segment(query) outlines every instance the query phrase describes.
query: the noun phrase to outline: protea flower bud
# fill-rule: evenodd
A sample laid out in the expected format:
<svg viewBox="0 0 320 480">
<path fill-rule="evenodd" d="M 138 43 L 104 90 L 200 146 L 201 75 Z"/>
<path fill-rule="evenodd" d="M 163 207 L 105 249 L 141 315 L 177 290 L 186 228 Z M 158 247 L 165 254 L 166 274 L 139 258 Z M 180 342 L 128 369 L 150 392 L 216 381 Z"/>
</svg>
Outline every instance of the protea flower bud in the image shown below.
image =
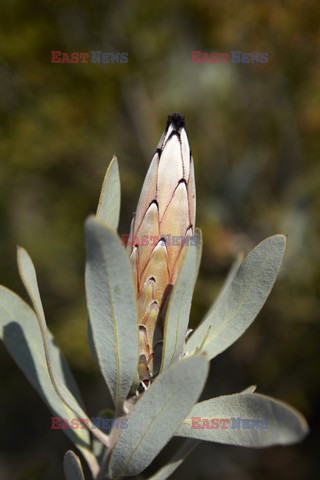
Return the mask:
<svg viewBox="0 0 320 480">
<path fill-rule="evenodd" d="M 135 216 L 132 222 L 130 240 L 128 247 L 134 273 L 138 308 L 139 330 L 139 372 L 140 380 L 146 385 L 158 373 L 161 359 L 164 313 L 169 296 L 180 268 L 187 239 L 194 234 L 195 218 L 195 189 L 193 161 L 185 129 L 184 118 L 179 114 L 175 113 L 168 117 L 167 125 L 156 150 L 144 182 Z"/>
</svg>

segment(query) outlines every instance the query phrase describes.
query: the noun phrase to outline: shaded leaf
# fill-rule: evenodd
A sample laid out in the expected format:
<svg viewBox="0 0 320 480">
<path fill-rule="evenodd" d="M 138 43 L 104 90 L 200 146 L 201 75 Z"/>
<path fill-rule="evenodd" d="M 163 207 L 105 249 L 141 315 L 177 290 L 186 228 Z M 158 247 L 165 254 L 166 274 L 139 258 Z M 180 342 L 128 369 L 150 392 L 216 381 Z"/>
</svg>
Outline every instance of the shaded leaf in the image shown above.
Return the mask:
<svg viewBox="0 0 320 480">
<path fill-rule="evenodd" d="M 77 400 L 64 382 L 61 382 L 57 371 L 57 366 L 52 353 L 50 339 L 47 327 L 37 282 L 37 278 L 35 269 L 31 259 L 27 252 L 19 246 L 18 251 L 18 266 L 21 279 L 29 295 L 33 305 L 38 322 L 44 348 L 45 357 L 47 365 L 48 373 L 54 389 L 61 400 L 67 407 L 73 411 L 77 418 L 81 419 L 86 421 L 87 428 L 89 428 L 95 436 L 101 440 L 104 444 L 108 445 L 108 437 L 102 431 L 97 428 L 92 428 L 92 423 Z"/>
<path fill-rule="evenodd" d="M 21 279 L 29 295 L 37 317 L 45 352 L 45 356 L 50 377 L 54 387 L 57 393 L 70 409 L 75 410 L 81 419 L 87 417 L 82 408 L 77 400 L 63 382 L 61 382 L 56 371 L 56 367 L 51 350 L 51 346 L 43 308 L 37 282 L 37 279 L 35 269 L 31 259 L 25 249 L 18 247 L 18 266 Z"/>
<path fill-rule="evenodd" d="M 67 451 L 64 457 L 64 461 L 63 463 L 66 480 L 85 480 L 81 464 L 79 457 L 74 454 L 75 453 L 70 450 L 68 451 Z"/>
<path fill-rule="evenodd" d="M 194 403 L 202 391 L 208 372 L 208 362 L 205 356 L 198 355 L 174 364 L 158 376 L 149 388 L 138 401 L 129 414 L 128 419 L 128 428 L 121 431 L 118 440 L 110 458 L 109 471 L 110 477 L 114 479 L 127 475 L 131 476 L 142 472 L 162 449 L 170 439 L 182 421 L 190 411 Z"/>
<path fill-rule="evenodd" d="M 196 404 L 181 426 L 177 430 L 176 435 L 202 440 L 212 441 L 220 443 L 250 447 L 265 447 L 273 445 L 287 445 L 301 441 L 308 432 L 308 426 L 305 419 L 297 410 L 283 402 L 260 394 L 241 393 L 232 395 L 218 397 Z M 210 428 L 212 419 L 225 419 L 225 421 L 219 424 L 219 428 Z M 192 428 L 192 418 L 202 419 L 197 424 L 208 428 Z M 208 421 L 207 425 L 203 424 L 204 418 Z M 227 428 L 222 428 L 224 423 Z"/>
<path fill-rule="evenodd" d="M 96 217 L 114 230 L 117 230 L 119 222 L 120 211 L 121 195 L 120 179 L 119 174 L 118 161 L 114 155 L 106 172 L 104 179 L 99 200 Z"/>
<path fill-rule="evenodd" d="M 161 370 L 168 368 L 174 362 L 182 355 L 188 325 L 192 299 L 195 284 L 198 273 L 202 247 L 202 239 L 200 230 L 196 230 L 195 235 L 198 240 L 196 246 L 192 245 L 185 247 L 185 254 L 180 271 L 171 294 L 165 319 Z"/>
<path fill-rule="evenodd" d="M 93 341 L 101 370 L 111 393 L 114 402 L 117 408 L 121 410 L 124 402 L 129 392 L 137 371 L 138 357 L 138 332 L 135 293 L 129 259 L 117 235 L 109 228 L 91 216 L 86 222 L 86 249 L 87 253 L 86 270 L 86 293 Z"/>
<path fill-rule="evenodd" d="M 58 396 L 53 386 L 48 372 L 42 338 L 39 328 L 38 321 L 34 312 L 22 299 L 13 292 L 0 285 L 0 328 L 1 336 L 9 352 L 28 380 L 37 391 L 49 407 L 53 415 L 70 421 L 74 418 L 74 414 Z M 60 383 L 65 383 L 78 401 L 81 406 L 82 402 L 71 372 L 64 358 L 56 344 L 51 334 L 49 334 L 49 338 L 52 354 L 56 367 L 56 374 Z M 84 429 L 64 429 L 63 432 L 69 436 L 72 441 L 77 447 L 81 446 L 90 448 L 90 443 L 89 432 Z"/>
<path fill-rule="evenodd" d="M 286 238 L 282 235 L 275 235 L 264 240 L 253 249 L 244 260 L 233 279 L 226 288 L 223 294 L 215 303 L 202 322 L 189 339 L 185 348 L 189 355 L 201 348 L 208 354 L 210 359 L 222 352 L 238 339 L 251 324 L 261 309 L 267 298 L 277 277 L 286 246 Z"/>
</svg>

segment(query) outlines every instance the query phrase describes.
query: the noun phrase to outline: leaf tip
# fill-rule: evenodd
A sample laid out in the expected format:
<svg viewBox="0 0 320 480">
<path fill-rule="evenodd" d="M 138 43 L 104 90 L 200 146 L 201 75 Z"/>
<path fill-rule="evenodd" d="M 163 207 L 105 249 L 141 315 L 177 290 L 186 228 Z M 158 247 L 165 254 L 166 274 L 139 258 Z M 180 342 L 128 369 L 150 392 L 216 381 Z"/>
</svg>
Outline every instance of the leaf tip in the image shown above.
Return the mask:
<svg viewBox="0 0 320 480">
<path fill-rule="evenodd" d="M 94 214 L 91 214 L 86 218 L 85 223 L 85 230 L 87 231 L 91 231 L 100 223 L 97 218 Z"/>
<path fill-rule="evenodd" d="M 286 247 L 287 241 L 287 235 L 283 234 L 278 234 L 274 235 L 274 238 L 276 238 L 282 243 L 284 247 Z"/>
<path fill-rule="evenodd" d="M 22 247 L 18 245 L 17 246 L 17 262 L 19 273 L 22 279 L 22 271 L 23 273 L 22 267 L 23 257 L 24 257 L 30 260 L 30 257 L 26 250 Z"/>
</svg>

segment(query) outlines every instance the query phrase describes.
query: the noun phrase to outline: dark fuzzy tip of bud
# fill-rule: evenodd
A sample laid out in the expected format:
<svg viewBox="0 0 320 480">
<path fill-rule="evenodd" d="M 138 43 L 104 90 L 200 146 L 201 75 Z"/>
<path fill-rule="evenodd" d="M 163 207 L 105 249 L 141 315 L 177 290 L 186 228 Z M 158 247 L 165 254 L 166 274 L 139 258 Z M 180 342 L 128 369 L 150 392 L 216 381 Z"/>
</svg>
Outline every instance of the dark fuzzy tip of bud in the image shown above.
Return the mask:
<svg viewBox="0 0 320 480">
<path fill-rule="evenodd" d="M 170 115 L 169 114 L 167 122 L 167 127 L 166 129 L 167 131 L 171 123 L 175 130 L 177 130 L 177 131 L 184 127 L 185 127 L 185 119 L 183 115 L 178 113 L 174 113 Z"/>
</svg>

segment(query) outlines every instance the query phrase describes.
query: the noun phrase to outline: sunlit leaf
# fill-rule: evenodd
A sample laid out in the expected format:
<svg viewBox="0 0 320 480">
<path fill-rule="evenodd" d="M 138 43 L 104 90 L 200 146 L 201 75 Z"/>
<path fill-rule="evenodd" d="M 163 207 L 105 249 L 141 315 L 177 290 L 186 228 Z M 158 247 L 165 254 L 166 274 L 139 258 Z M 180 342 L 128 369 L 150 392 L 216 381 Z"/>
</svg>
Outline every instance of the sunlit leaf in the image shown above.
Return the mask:
<svg viewBox="0 0 320 480">
<path fill-rule="evenodd" d="M 252 250 L 243 262 L 232 280 L 224 290 L 223 295 L 219 297 L 202 322 L 187 342 L 186 349 L 189 355 L 201 348 L 212 358 L 222 352 L 238 339 L 251 324 L 261 309 L 267 298 L 277 277 L 286 246 L 286 238 L 282 235 L 275 235 L 264 240 Z"/>
<path fill-rule="evenodd" d="M 220 301 L 220 299 L 229 288 L 233 281 L 244 259 L 244 256 L 241 252 L 236 258 L 232 264 L 232 265 L 229 271 L 217 298 L 216 298 L 207 314 L 208 316 L 210 313 L 214 308 L 216 303 Z"/>
<path fill-rule="evenodd" d="M 112 229 L 117 230 L 119 222 L 120 211 L 121 193 L 119 171 L 117 158 L 113 156 L 105 175 L 99 200 L 96 216 L 100 220 L 106 224 Z"/>
<path fill-rule="evenodd" d="M 252 385 L 248 387 L 239 393 L 247 394 L 248 393 L 254 393 L 256 390 L 257 386 L 256 385 Z"/>
<path fill-rule="evenodd" d="M 198 273 L 199 263 L 199 258 L 201 257 L 202 243 L 201 232 L 197 230 L 195 234 L 198 240 L 195 245 L 191 245 L 186 248 L 185 257 L 170 297 L 165 320 L 161 370 L 167 368 L 180 357 L 183 351 L 188 324 L 194 287 Z"/>
<path fill-rule="evenodd" d="M 177 431 L 176 435 L 202 440 L 249 447 L 265 447 L 273 445 L 286 445 L 296 443 L 302 440 L 308 432 L 308 426 L 303 416 L 296 410 L 285 403 L 264 395 L 253 393 L 240 393 L 232 395 L 218 397 L 196 404 Z M 205 428 L 194 428 L 199 426 Z"/>
<path fill-rule="evenodd" d="M 152 461 L 170 439 L 190 410 L 202 391 L 208 373 L 208 362 L 205 356 L 199 355 L 174 364 L 159 375 L 149 388 L 138 401 L 129 414 L 128 419 L 128 428 L 121 431 L 116 445 L 111 455 L 109 469 L 110 477 L 114 479 L 127 475 L 131 476 L 142 472 Z"/>
<path fill-rule="evenodd" d="M 91 216 L 86 223 L 86 249 L 87 253 L 86 272 L 86 292 L 93 342 L 102 373 L 109 388 L 116 407 L 121 409 L 130 389 L 137 371 L 138 357 L 138 332 L 135 293 L 129 259 L 117 235 L 109 228 Z"/>
</svg>

